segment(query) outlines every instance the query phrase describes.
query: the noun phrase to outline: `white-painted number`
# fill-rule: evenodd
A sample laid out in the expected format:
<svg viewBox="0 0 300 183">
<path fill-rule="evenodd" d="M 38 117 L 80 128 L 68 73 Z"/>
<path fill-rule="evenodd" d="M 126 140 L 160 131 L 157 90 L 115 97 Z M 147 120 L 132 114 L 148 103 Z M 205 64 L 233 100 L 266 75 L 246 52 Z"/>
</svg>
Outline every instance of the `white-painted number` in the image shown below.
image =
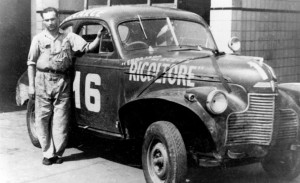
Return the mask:
<svg viewBox="0 0 300 183">
<path fill-rule="evenodd" d="M 73 84 L 73 88 L 75 100 L 75 107 L 80 109 L 81 108 L 80 95 L 80 81 L 81 73 L 77 71 L 76 71 L 74 80 Z"/>
<path fill-rule="evenodd" d="M 100 112 L 101 108 L 101 95 L 99 89 L 96 89 L 95 86 L 100 86 L 101 84 L 101 79 L 99 75 L 97 74 L 88 74 L 86 75 L 85 84 L 85 103 L 86 107 L 89 111 L 96 112 Z M 76 71 L 74 80 L 73 84 L 73 88 L 75 100 L 75 107 L 79 109 L 81 108 L 81 104 L 80 95 L 81 91 L 80 90 L 80 83 L 81 73 L 78 71 Z"/>
<path fill-rule="evenodd" d="M 99 75 L 97 74 L 89 74 L 86 76 L 85 87 L 85 102 L 86 106 L 89 111 L 98 112 L 100 111 L 101 107 L 100 103 L 101 103 L 100 91 L 97 89 L 91 88 L 91 84 L 94 83 L 94 85 L 100 86 L 101 84 L 101 79 Z"/>
</svg>

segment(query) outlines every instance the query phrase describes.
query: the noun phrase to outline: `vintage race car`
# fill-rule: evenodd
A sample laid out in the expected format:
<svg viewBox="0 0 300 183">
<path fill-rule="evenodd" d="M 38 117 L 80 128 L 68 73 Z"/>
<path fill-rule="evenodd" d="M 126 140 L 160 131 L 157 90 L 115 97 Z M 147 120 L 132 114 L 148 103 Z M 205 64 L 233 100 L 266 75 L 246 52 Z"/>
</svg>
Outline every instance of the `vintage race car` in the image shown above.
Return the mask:
<svg viewBox="0 0 300 183">
<path fill-rule="evenodd" d="M 98 50 L 81 55 L 74 55 L 73 84 L 74 117 L 78 127 L 107 137 L 125 140 L 142 140 L 142 164 L 146 182 L 181 182 L 185 177 L 187 170 L 187 159 L 190 159 L 202 167 L 216 167 L 261 162 L 263 167 L 270 175 L 285 179 L 295 178 L 300 172 L 299 126 L 300 102 L 299 97 L 300 85 L 295 83 L 278 84 L 275 74 L 271 67 L 264 63 L 262 58 L 242 56 L 235 54 L 226 54 L 219 51 L 208 26 L 201 17 L 193 13 L 181 10 L 144 6 L 112 6 L 81 11 L 65 19 L 60 26 L 63 30 L 76 33 L 89 42 L 94 39 L 101 25 L 104 29 Z M 35 146 L 39 146 L 34 126 L 34 103 L 29 100 L 27 121 L 30 138 Z M 28 99 L 26 88 L 29 82 L 25 73 L 19 81 L 17 89 L 17 103 L 22 104 Z"/>
</svg>

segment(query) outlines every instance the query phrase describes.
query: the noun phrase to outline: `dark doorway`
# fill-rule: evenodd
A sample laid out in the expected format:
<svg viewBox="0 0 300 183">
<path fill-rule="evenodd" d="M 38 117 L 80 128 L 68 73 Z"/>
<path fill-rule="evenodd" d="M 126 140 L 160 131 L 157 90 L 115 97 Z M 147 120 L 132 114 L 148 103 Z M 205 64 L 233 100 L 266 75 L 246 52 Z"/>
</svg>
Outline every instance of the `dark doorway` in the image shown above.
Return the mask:
<svg viewBox="0 0 300 183">
<path fill-rule="evenodd" d="M 1 0 L 0 5 L 0 72 L 0 112 L 9 111 L 16 109 L 15 98 L 15 89 L 17 81 L 20 76 L 27 68 L 26 64 L 27 56 L 30 44 L 31 26 L 31 18 L 30 14 L 31 10 L 31 0 Z"/>
<path fill-rule="evenodd" d="M 182 9 L 193 12 L 199 15 L 209 24 L 210 20 L 210 14 L 211 0 L 181 0 L 183 1 L 179 1 L 179 9 Z"/>
</svg>

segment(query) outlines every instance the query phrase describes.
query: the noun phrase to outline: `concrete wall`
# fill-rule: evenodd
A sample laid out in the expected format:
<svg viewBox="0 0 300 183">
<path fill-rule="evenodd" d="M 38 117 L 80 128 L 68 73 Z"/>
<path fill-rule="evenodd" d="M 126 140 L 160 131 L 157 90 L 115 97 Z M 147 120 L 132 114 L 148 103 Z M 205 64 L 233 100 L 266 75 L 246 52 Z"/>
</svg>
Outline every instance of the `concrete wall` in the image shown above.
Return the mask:
<svg viewBox="0 0 300 183">
<path fill-rule="evenodd" d="M 300 0 L 221 0 L 212 0 L 211 9 L 210 24 L 221 50 L 229 51 L 227 47 L 227 43 L 230 37 L 235 36 L 239 37 L 241 40 L 241 54 L 246 55 L 257 56 L 264 57 L 265 61 L 274 68 L 280 82 L 300 82 L 300 42 L 299 32 L 300 28 Z"/>
</svg>

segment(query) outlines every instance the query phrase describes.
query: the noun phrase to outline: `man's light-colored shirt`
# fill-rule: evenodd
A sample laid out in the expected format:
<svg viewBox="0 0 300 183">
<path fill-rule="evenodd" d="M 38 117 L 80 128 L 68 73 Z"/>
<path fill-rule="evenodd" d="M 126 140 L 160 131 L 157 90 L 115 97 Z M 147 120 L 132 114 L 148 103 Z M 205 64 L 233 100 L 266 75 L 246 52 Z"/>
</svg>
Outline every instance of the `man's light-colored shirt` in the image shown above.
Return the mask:
<svg viewBox="0 0 300 183">
<path fill-rule="evenodd" d="M 64 71 L 68 69 L 72 63 L 72 54 L 78 51 L 83 52 L 88 50 L 88 43 L 81 37 L 73 33 L 66 33 L 61 30 L 59 30 L 58 36 L 54 37 L 47 31 L 45 30 L 35 36 L 32 41 L 28 57 L 27 65 L 36 65 L 37 69 L 46 70 L 44 69 L 49 69 L 61 71 Z"/>
</svg>

